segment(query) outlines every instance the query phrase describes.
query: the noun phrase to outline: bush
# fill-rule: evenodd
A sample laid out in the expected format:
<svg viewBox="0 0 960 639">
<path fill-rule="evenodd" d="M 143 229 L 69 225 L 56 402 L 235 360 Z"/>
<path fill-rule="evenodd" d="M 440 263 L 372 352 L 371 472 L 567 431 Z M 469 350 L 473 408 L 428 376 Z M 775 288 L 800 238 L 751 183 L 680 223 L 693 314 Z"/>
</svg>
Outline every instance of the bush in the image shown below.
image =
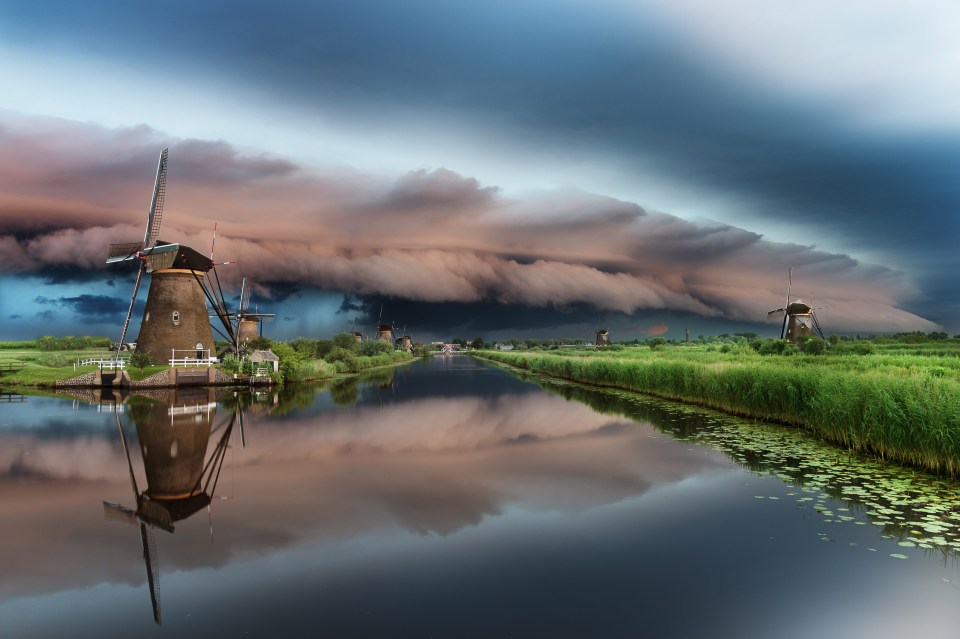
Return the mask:
<svg viewBox="0 0 960 639">
<path fill-rule="evenodd" d="M 147 353 L 143 351 L 134 351 L 129 360 L 129 365 L 135 368 L 142 369 L 155 363 L 152 357 Z"/>
<path fill-rule="evenodd" d="M 382 354 L 388 354 L 394 352 L 394 347 L 390 343 L 376 340 L 372 341 L 370 340 L 357 344 L 357 354 L 363 356 L 372 356 Z"/>
<path fill-rule="evenodd" d="M 819 355 L 824 353 L 827 348 L 827 341 L 820 338 L 813 337 L 808 339 L 803 343 L 802 350 L 803 353 L 809 355 Z"/>
<path fill-rule="evenodd" d="M 336 364 L 338 372 L 357 372 L 359 369 L 359 363 L 356 356 L 352 351 L 342 348 L 334 347 L 324 359 L 328 362 Z"/>
<path fill-rule="evenodd" d="M 73 361 L 63 354 L 44 354 L 37 357 L 36 362 L 37 364 L 53 368 L 62 368 L 71 364 Z"/>
<path fill-rule="evenodd" d="M 340 348 L 355 353 L 357 352 L 359 344 L 357 341 L 355 336 L 351 333 L 346 332 L 336 333 L 332 340 L 333 348 Z"/>
<path fill-rule="evenodd" d="M 666 339 L 662 337 L 654 337 L 646 341 L 647 346 L 652 350 L 662 350 L 667 343 Z"/>
<path fill-rule="evenodd" d="M 875 347 L 870 341 L 857 341 L 852 344 L 849 349 L 852 353 L 860 355 L 868 355 L 875 352 Z"/>
<path fill-rule="evenodd" d="M 769 338 L 758 342 L 754 342 L 757 352 L 761 355 L 765 355 L 784 354 L 788 344 L 787 340 L 773 338 Z"/>
</svg>

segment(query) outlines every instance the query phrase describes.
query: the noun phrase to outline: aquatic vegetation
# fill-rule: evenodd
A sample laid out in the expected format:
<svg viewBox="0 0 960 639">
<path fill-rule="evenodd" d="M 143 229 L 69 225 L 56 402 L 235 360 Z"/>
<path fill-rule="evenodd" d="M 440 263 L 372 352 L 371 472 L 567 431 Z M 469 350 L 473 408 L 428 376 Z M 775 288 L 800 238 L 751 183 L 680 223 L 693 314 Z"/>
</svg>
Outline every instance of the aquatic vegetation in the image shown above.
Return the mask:
<svg viewBox="0 0 960 639">
<path fill-rule="evenodd" d="M 814 511 L 828 525 L 879 525 L 883 535 L 898 539 L 900 547 L 936 551 L 960 558 L 960 482 L 888 463 L 823 442 L 803 430 L 751 421 L 721 413 L 617 390 L 591 388 L 534 376 L 526 377 L 550 392 L 587 404 L 597 411 L 651 424 L 655 428 L 678 439 L 712 447 L 754 472 L 775 476 L 794 489 L 786 494 L 794 499 L 796 508 Z M 756 495 L 757 499 L 779 500 L 774 496 Z"/>
<path fill-rule="evenodd" d="M 616 353 L 543 353 L 483 352 L 485 358 L 556 378 L 646 393 L 746 416 L 805 428 L 818 436 L 853 450 L 951 475 L 960 474 L 960 358 L 909 356 L 794 356 L 781 358 L 740 351 L 727 354 L 679 347 L 656 352 L 646 348 L 635 348 Z"/>
</svg>

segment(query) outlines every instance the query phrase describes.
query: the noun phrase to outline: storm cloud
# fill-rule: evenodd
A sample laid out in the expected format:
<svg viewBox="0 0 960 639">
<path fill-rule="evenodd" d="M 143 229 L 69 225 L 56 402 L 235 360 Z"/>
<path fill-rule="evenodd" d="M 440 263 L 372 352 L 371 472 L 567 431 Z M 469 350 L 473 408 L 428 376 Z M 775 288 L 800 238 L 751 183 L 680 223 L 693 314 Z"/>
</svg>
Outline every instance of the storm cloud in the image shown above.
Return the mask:
<svg viewBox="0 0 960 639">
<path fill-rule="evenodd" d="M 932 330 L 936 324 L 900 308 L 919 294 L 914 284 L 900 271 L 807 246 L 770 242 L 758 233 L 720 223 L 694 222 L 615 198 L 567 188 L 508 198 L 492 186 L 445 168 L 415 170 L 390 178 L 299 165 L 281 158 L 246 154 L 221 142 L 170 139 L 170 172 L 161 238 L 206 250 L 218 221 L 217 257 L 237 261 L 239 270 L 259 282 L 270 282 L 277 292 L 303 285 L 363 296 L 381 296 L 431 303 L 484 303 L 561 308 L 578 306 L 627 315 L 651 309 L 742 321 L 760 321 L 783 300 L 787 269 L 795 266 L 802 291 L 815 292 L 817 304 L 829 307 L 833 330 Z M 67 191 L 53 198 L 49 189 L 0 175 L 0 224 L 5 228 L 0 272 L 37 275 L 51 269 L 87 277 L 102 271 L 107 244 L 142 237 L 158 139 L 156 132 L 143 128 L 119 131 L 81 124 L 62 126 L 57 140 L 43 145 L 20 134 L 16 159 L 0 148 L 0 163 L 18 163 L 20 175 L 47 175 L 47 164 L 85 164 L 84 172 L 99 182 L 82 192 L 83 207 Z M 115 313 L 125 302 L 105 295 L 58 296 L 57 303 L 81 315 Z M 37 230 L 25 213 L 40 201 L 49 212 L 43 230 Z M 83 156 L 73 137 L 97 143 L 107 161 Z M 136 158 L 141 170 L 116 170 L 115 157 Z M 130 194 L 126 203 L 116 194 Z"/>
</svg>

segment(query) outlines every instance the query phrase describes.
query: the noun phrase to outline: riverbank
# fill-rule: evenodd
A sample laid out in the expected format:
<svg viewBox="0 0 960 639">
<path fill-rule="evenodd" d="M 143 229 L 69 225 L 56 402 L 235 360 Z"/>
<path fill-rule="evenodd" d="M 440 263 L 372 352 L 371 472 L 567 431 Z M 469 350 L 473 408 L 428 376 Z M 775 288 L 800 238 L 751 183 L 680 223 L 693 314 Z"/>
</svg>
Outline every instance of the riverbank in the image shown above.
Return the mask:
<svg viewBox="0 0 960 639">
<path fill-rule="evenodd" d="M 100 387 L 104 384 L 97 379 L 99 366 L 75 366 L 68 362 L 93 356 L 90 351 L 76 351 L 45 353 L 26 350 L 6 354 L 5 360 L 21 362 L 22 368 L 0 375 L 0 387 L 7 389 L 27 388 Z M 403 364 L 414 360 L 413 354 L 401 351 L 369 356 L 357 356 L 351 360 L 349 369 L 341 363 L 302 358 L 295 361 L 281 361 L 281 370 L 271 378 L 270 383 L 278 384 L 330 380 L 338 378 L 347 378 L 362 372 Z M 178 370 L 168 366 L 152 365 L 141 368 L 127 367 L 123 372 L 126 386 L 144 388 L 164 388 L 177 386 L 171 371 Z M 205 373 L 205 381 L 191 380 L 190 385 L 249 385 L 249 377 L 244 377 L 240 380 L 233 378 L 234 371 L 222 366 L 215 366 L 209 371 L 205 368 L 188 370 Z M 97 350 L 96 356 L 103 355 Z"/>
<path fill-rule="evenodd" d="M 638 392 L 717 409 L 732 414 L 804 428 L 822 438 L 854 450 L 953 476 L 960 474 L 960 357 L 892 357 L 880 355 L 804 356 L 762 356 L 744 348 L 734 353 L 710 352 L 687 347 L 671 347 L 656 351 L 642 346 L 615 351 L 552 353 L 481 351 L 478 357 L 559 379 Z"/>
</svg>

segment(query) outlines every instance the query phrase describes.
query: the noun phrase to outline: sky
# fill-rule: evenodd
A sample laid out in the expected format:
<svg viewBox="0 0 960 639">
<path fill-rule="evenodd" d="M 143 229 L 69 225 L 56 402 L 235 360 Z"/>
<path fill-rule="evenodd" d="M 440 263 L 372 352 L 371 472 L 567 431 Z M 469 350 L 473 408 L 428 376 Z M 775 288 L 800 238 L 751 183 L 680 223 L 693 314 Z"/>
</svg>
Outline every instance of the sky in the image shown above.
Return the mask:
<svg viewBox="0 0 960 639">
<path fill-rule="evenodd" d="M 779 337 L 780 324 L 765 315 L 785 302 L 789 268 L 793 270 L 792 296 L 812 301 L 826 334 L 943 330 L 958 334 L 960 240 L 960 7 L 949 1 L 764 2 L 760 0 L 519 0 L 486 2 L 351 0 L 257 2 L 85 3 L 3 0 L 0 17 L 0 339 L 30 339 L 41 334 L 118 336 L 133 288 L 135 268 L 104 263 L 108 244 L 142 238 L 159 152 L 169 146 L 169 175 L 161 238 L 208 252 L 216 224 L 216 260 L 237 261 L 216 271 L 234 304 L 243 276 L 254 284 L 252 306 L 277 316 L 263 331 L 272 338 L 324 337 L 353 328 L 370 333 L 379 319 L 423 341 L 461 337 L 584 337 L 602 325 L 617 340 L 748 331 Z"/>
</svg>

